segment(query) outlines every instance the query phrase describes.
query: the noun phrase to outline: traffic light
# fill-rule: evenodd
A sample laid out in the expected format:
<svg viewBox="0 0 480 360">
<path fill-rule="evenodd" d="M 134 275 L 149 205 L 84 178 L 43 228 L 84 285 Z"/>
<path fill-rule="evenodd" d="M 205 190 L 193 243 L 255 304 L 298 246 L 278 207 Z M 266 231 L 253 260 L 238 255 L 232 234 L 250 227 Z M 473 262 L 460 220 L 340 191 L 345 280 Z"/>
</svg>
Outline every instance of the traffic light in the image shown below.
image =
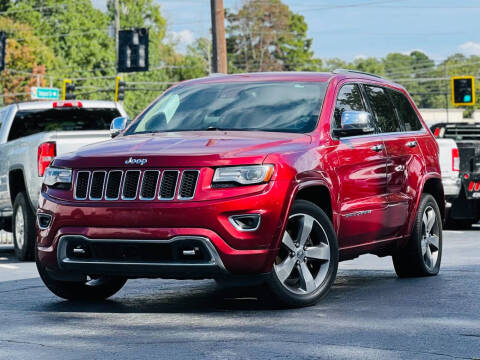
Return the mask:
<svg viewBox="0 0 480 360">
<path fill-rule="evenodd" d="M 118 76 L 116 77 L 115 92 L 114 100 L 115 102 L 120 101 L 124 101 L 126 83 L 123 81 L 120 80 L 122 79 Z"/>
<path fill-rule="evenodd" d="M 118 60 L 117 69 L 118 73 L 135 72 L 148 71 L 149 64 L 148 59 L 148 29 L 144 28 L 136 28 L 138 29 L 124 30 L 119 31 L 119 41 L 117 58 Z"/>
<path fill-rule="evenodd" d="M 6 33 L 4 32 L 0 32 L 0 71 L 3 71 L 5 68 L 6 47 Z"/>
<path fill-rule="evenodd" d="M 474 76 L 454 76 L 451 78 L 452 96 L 452 104 L 455 106 L 459 106 L 474 105 L 476 101 L 475 96 L 475 80 Z"/>
<path fill-rule="evenodd" d="M 75 85 L 72 82 L 72 80 L 66 79 L 64 79 L 63 82 L 63 95 L 62 99 L 65 100 L 73 100 L 77 97 L 74 94 L 75 89 Z"/>
</svg>

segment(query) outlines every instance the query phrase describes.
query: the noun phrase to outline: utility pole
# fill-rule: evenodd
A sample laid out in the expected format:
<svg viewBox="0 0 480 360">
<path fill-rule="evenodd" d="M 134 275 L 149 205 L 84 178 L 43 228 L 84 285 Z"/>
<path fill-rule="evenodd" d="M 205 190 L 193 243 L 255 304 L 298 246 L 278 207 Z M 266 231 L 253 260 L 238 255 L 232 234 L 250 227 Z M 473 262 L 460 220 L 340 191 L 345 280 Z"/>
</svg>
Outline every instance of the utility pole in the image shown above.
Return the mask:
<svg viewBox="0 0 480 360">
<path fill-rule="evenodd" d="M 227 56 L 225 34 L 225 18 L 224 13 L 223 0 L 211 0 L 211 10 L 212 32 L 212 48 L 213 52 L 212 61 L 212 69 L 214 73 L 227 73 Z"/>
<path fill-rule="evenodd" d="M 113 0 L 114 6 L 114 26 L 115 42 L 115 46 L 116 56 L 118 56 L 119 42 L 120 21 L 119 2 L 119 0 Z"/>
<path fill-rule="evenodd" d="M 449 120 L 449 101 L 448 82 L 449 84 L 448 78 L 447 65 L 445 60 L 444 64 L 444 68 L 445 86 L 445 91 L 446 109 L 446 121 L 448 124 Z"/>
</svg>

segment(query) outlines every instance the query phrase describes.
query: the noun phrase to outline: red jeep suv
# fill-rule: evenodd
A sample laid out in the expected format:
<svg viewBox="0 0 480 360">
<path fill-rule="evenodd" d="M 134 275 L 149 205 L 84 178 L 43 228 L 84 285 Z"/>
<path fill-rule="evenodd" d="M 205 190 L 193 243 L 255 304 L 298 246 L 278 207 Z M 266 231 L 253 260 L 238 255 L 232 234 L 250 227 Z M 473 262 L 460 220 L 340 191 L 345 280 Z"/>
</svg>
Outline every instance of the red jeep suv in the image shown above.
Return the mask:
<svg viewBox="0 0 480 360">
<path fill-rule="evenodd" d="M 213 278 L 223 282 L 256 279 L 279 303 L 295 306 L 311 305 L 325 296 L 335 279 L 339 261 L 351 259 L 366 253 L 392 257 L 396 272 L 400 277 L 436 275 L 439 270 L 442 251 L 442 220 L 445 212 L 437 143 L 404 88 L 377 76 L 345 70 L 330 73 L 264 73 L 216 76 L 183 82 L 167 90 L 127 127 L 125 117 L 112 121 L 114 139 L 85 147 L 75 153 L 56 157 L 46 172 L 37 211 L 37 266 L 44 283 L 54 294 L 67 299 L 102 299 L 114 295 L 130 278 Z"/>
</svg>

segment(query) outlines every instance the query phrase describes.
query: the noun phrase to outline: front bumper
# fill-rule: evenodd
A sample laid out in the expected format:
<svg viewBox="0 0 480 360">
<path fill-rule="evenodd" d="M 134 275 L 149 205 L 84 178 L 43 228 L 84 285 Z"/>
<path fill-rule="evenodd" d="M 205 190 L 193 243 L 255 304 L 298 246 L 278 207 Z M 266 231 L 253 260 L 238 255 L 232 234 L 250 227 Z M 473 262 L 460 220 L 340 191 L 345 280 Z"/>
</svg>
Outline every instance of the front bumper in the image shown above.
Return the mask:
<svg viewBox="0 0 480 360">
<path fill-rule="evenodd" d="M 59 238 L 57 249 L 57 261 L 59 269 L 64 273 L 72 273 L 84 275 L 99 275 L 137 277 L 193 278 L 212 278 L 224 276 L 228 273 L 216 249 L 206 237 L 184 236 L 177 236 L 167 240 L 90 239 L 80 235 L 64 235 Z M 106 249 L 114 250 L 105 254 Z M 147 250 L 151 254 L 144 254 Z"/>
<path fill-rule="evenodd" d="M 229 273 L 241 275 L 266 273 L 270 271 L 275 257 L 288 207 L 286 194 L 290 191 L 290 183 L 283 181 L 276 181 L 259 194 L 214 201 L 166 203 L 151 203 L 147 205 L 143 202 L 82 204 L 54 199 L 43 193 L 40 197 L 38 213 L 52 214 L 52 222 L 47 229 L 38 229 L 37 246 L 39 259 L 47 268 L 56 271 L 91 274 L 120 275 L 128 277 L 201 278 L 219 277 Z M 201 239 L 209 253 L 211 261 L 203 263 L 148 261 L 138 258 L 131 261 L 124 259 L 109 260 L 104 257 L 93 257 L 84 261 L 77 259 L 73 261 L 64 253 L 62 242 L 70 236 L 79 236 L 91 241 L 107 240 L 112 242 L 113 249 L 133 241 L 150 244 L 156 242 L 162 244 L 174 242 L 184 239 Z M 258 230 L 245 232 L 236 229 L 228 219 L 232 214 L 261 213 L 261 222 Z"/>
</svg>

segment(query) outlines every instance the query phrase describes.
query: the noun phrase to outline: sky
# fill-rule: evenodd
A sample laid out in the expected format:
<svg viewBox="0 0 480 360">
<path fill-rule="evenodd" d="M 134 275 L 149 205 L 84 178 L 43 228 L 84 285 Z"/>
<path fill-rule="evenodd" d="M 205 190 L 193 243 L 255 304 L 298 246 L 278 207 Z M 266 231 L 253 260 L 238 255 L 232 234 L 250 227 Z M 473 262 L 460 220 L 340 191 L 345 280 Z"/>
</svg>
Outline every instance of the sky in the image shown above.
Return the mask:
<svg viewBox="0 0 480 360">
<path fill-rule="evenodd" d="M 390 52 L 408 53 L 419 49 L 438 62 L 455 53 L 460 52 L 466 55 L 480 55 L 480 32 L 477 25 L 480 18 L 480 0 L 474 0 L 305 0 L 283 0 L 294 12 L 305 16 L 308 27 L 308 36 L 313 39 L 312 47 L 316 57 L 323 58 L 337 57 L 349 61 L 359 57 L 383 57 Z M 210 0 L 155 0 L 161 7 L 163 16 L 167 19 L 168 33 L 180 43 L 178 47 L 181 51 L 198 37 L 210 37 Z M 224 7 L 235 10 L 241 6 L 243 0 L 224 0 Z M 95 6 L 105 10 L 106 0 L 93 0 Z"/>
</svg>

